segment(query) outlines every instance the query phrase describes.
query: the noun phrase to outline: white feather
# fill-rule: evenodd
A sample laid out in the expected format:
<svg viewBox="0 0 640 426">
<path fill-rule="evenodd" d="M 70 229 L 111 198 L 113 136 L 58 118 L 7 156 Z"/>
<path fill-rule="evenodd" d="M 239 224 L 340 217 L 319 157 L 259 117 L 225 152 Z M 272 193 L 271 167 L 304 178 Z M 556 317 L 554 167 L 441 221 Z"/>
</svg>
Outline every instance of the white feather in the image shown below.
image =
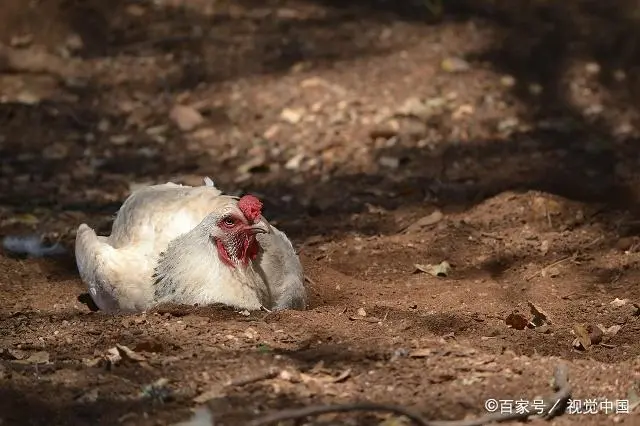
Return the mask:
<svg viewBox="0 0 640 426">
<path fill-rule="evenodd" d="M 212 180 L 207 177 L 203 186 L 195 187 L 177 185 L 170 182 L 137 190 L 123 203 L 115 218 L 111 234 L 107 237 L 98 236 L 85 223 L 79 227 L 76 239 L 76 260 L 81 278 L 85 282 L 94 301 L 103 311 L 141 311 L 163 302 L 206 305 L 213 303 L 221 303 L 241 309 L 257 309 L 263 306 L 274 309 L 303 309 L 307 306 L 302 267 L 291 243 L 284 233 L 271 226 L 271 233 L 258 235 L 258 241 L 262 249 L 257 259 L 244 268 L 232 268 L 222 262 L 211 238 L 211 230 L 216 217 L 231 211 L 241 214 L 237 206 L 237 198 L 224 195 L 215 187 Z"/>
</svg>

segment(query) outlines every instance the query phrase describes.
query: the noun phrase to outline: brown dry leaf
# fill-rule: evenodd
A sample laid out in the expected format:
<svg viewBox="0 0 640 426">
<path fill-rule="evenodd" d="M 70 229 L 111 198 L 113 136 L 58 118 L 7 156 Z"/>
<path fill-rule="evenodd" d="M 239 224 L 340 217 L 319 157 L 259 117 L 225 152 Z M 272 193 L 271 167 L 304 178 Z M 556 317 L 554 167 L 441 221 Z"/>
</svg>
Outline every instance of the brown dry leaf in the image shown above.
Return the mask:
<svg viewBox="0 0 640 426">
<path fill-rule="evenodd" d="M 527 326 L 529 322 L 524 316 L 518 313 L 511 313 L 505 320 L 506 325 L 511 327 L 517 330 L 524 330 Z"/>
<path fill-rule="evenodd" d="M 198 110 L 191 106 L 181 105 L 175 105 L 172 109 L 169 114 L 169 118 L 183 131 L 191 131 L 205 121 L 203 117 Z"/>
<path fill-rule="evenodd" d="M 300 373 L 300 379 L 305 383 L 313 382 L 320 383 L 337 383 L 342 382 L 349 378 L 352 370 L 348 369 L 343 371 L 337 376 L 333 376 L 329 374 L 319 374 L 313 375 L 304 373 Z"/>
<path fill-rule="evenodd" d="M 549 324 L 551 323 L 548 318 L 548 315 L 537 307 L 531 302 L 528 303 L 531 313 L 533 317 L 529 322 L 535 327 L 539 327 L 545 324 Z"/>
<path fill-rule="evenodd" d="M 346 369 L 337 376 L 333 378 L 332 378 L 331 382 L 334 383 L 339 383 L 344 381 L 351 376 L 351 371 L 350 369 Z"/>
<path fill-rule="evenodd" d="M 409 357 L 416 358 L 422 358 L 427 357 L 433 354 L 433 350 L 426 348 L 422 348 L 424 349 L 417 349 L 409 353 Z"/>
<path fill-rule="evenodd" d="M 146 358 L 127 347 L 127 346 L 119 344 L 116 344 L 116 347 L 118 350 L 123 359 L 130 359 L 128 360 L 139 362 L 146 361 Z"/>
<path fill-rule="evenodd" d="M 608 328 L 605 328 L 602 324 L 598 324 L 597 327 L 602 333 L 603 335 L 602 341 L 607 342 L 613 337 L 620 331 L 622 327 L 619 325 L 614 325 Z"/>
<path fill-rule="evenodd" d="M 615 307 L 619 307 L 623 306 L 629 302 L 631 300 L 627 299 L 621 299 L 617 298 L 610 302 L 611 305 Z"/>
<path fill-rule="evenodd" d="M 114 365 L 121 361 L 122 357 L 117 347 L 113 347 L 108 349 L 104 357 L 110 364 Z"/>
<path fill-rule="evenodd" d="M 574 324 L 573 331 L 576 336 L 572 344 L 574 348 L 579 349 L 585 350 L 589 348 L 592 344 L 591 336 L 587 328 L 580 324 Z"/>
<path fill-rule="evenodd" d="M 415 264 L 416 272 L 424 272 L 437 277 L 447 277 L 450 271 L 451 267 L 447 261 L 444 261 L 437 265 L 426 264 L 426 265 L 419 264 Z"/>
<path fill-rule="evenodd" d="M 422 228 L 432 226 L 438 223 L 444 218 L 444 214 L 439 210 L 436 210 L 430 214 L 419 219 L 410 225 L 406 228 L 405 232 L 414 232 L 419 230 Z"/>
<path fill-rule="evenodd" d="M 25 359 L 16 360 L 15 363 L 26 364 L 45 364 L 49 362 L 50 356 L 48 352 L 44 351 L 38 351 L 40 352 L 35 352 Z"/>
</svg>

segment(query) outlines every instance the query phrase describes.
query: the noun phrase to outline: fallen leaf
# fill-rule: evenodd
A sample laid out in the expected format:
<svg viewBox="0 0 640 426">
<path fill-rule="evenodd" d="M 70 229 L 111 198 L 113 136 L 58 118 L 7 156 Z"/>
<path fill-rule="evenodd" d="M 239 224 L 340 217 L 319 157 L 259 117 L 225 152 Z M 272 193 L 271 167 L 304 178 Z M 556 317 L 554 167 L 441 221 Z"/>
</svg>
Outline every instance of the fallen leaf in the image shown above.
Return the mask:
<svg viewBox="0 0 640 426">
<path fill-rule="evenodd" d="M 626 304 L 631 301 L 628 299 L 621 299 L 617 298 L 610 302 L 610 304 L 615 307 L 620 307 L 626 305 Z"/>
<path fill-rule="evenodd" d="M 333 376 L 329 374 L 315 374 L 299 373 L 299 376 L 302 382 L 307 383 L 311 382 L 332 383 L 336 383 L 341 382 L 347 379 L 351 374 L 351 370 L 347 369 L 339 374 L 338 376 Z"/>
<path fill-rule="evenodd" d="M 120 352 L 117 347 L 112 347 L 114 348 L 110 348 L 106 351 L 105 358 L 111 365 L 115 365 L 121 361 L 122 359 Z"/>
<path fill-rule="evenodd" d="M 386 167 L 392 169 L 397 169 L 400 165 L 400 158 L 396 157 L 386 156 L 381 156 L 378 160 L 378 162 L 381 166 Z"/>
<path fill-rule="evenodd" d="M 436 210 L 430 214 L 419 219 L 407 227 L 405 231 L 410 232 L 416 231 L 422 228 L 432 226 L 438 223 L 444 218 L 444 214 L 439 210 Z"/>
<path fill-rule="evenodd" d="M 15 363 L 26 364 L 45 364 L 49 362 L 49 353 L 45 351 L 38 351 L 40 352 L 35 352 L 25 359 L 16 360 Z"/>
<path fill-rule="evenodd" d="M 351 371 L 350 369 L 346 369 L 337 376 L 332 378 L 331 381 L 331 382 L 336 383 L 342 382 L 351 376 Z"/>
<path fill-rule="evenodd" d="M 424 358 L 432 355 L 433 354 L 433 350 L 426 348 L 422 348 L 424 349 L 417 349 L 409 353 L 409 357 L 414 358 Z"/>
<path fill-rule="evenodd" d="M 124 358 L 122 359 L 127 359 L 138 362 L 145 361 L 146 359 L 145 357 L 137 353 L 126 346 L 120 344 L 116 344 L 116 347 L 120 353 L 120 355 Z"/>
<path fill-rule="evenodd" d="M 528 302 L 531 313 L 534 317 L 529 321 L 533 326 L 538 327 L 543 325 L 547 323 L 552 323 L 548 319 L 548 315 L 538 308 L 532 302 Z"/>
<path fill-rule="evenodd" d="M 573 331 L 576 336 L 572 344 L 574 348 L 586 350 L 591 346 L 592 342 L 589 332 L 586 327 L 580 324 L 574 324 Z"/>
<path fill-rule="evenodd" d="M 470 66 L 468 62 L 461 58 L 455 57 L 451 57 L 449 58 L 445 58 L 441 63 L 441 67 L 443 71 L 453 73 L 466 71 L 470 69 Z"/>
<path fill-rule="evenodd" d="M 281 111 L 280 118 L 285 121 L 291 124 L 296 124 L 301 121 L 304 114 L 304 110 L 300 108 L 298 109 L 286 108 Z"/>
<path fill-rule="evenodd" d="M 194 108 L 190 106 L 181 105 L 177 105 L 172 108 L 169 114 L 169 118 L 183 131 L 190 131 L 194 129 L 204 121 L 203 116 Z"/>
<path fill-rule="evenodd" d="M 510 313 L 505 320 L 506 325 L 511 327 L 517 330 L 524 330 L 527 326 L 529 322 L 524 316 L 518 313 Z"/>
<path fill-rule="evenodd" d="M 622 327 L 619 325 L 614 325 L 608 328 L 605 328 L 602 324 L 598 324 L 597 327 L 603 335 L 603 342 L 607 342 L 613 337 L 620 331 Z"/>
<path fill-rule="evenodd" d="M 419 271 L 427 273 L 437 277 L 447 277 L 450 271 L 451 267 L 447 261 L 444 261 L 437 265 L 433 265 L 429 264 L 425 265 L 419 264 L 415 264 L 416 271 Z"/>
</svg>

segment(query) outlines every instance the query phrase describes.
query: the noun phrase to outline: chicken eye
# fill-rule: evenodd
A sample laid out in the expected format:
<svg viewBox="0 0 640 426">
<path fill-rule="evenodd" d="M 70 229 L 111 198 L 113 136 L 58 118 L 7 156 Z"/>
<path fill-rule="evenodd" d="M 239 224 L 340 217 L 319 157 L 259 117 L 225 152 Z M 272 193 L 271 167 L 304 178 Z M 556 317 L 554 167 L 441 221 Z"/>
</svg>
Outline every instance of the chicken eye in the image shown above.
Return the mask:
<svg viewBox="0 0 640 426">
<path fill-rule="evenodd" d="M 233 226 L 235 225 L 235 221 L 234 219 L 230 217 L 227 217 L 223 219 L 223 224 L 227 226 Z"/>
</svg>

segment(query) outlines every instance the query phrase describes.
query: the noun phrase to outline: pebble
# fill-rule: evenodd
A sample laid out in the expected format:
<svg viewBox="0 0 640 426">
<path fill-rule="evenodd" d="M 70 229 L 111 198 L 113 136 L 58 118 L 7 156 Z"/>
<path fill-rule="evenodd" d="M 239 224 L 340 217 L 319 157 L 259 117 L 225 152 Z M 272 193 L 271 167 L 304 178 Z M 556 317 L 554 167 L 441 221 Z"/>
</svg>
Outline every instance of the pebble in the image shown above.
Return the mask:
<svg viewBox="0 0 640 426">
<path fill-rule="evenodd" d="M 465 60 L 461 58 L 457 57 L 450 57 L 443 60 L 441 64 L 441 67 L 443 71 L 454 73 L 455 72 L 462 72 L 470 70 L 470 64 Z"/>
<path fill-rule="evenodd" d="M 194 129 L 204 121 L 203 116 L 194 108 L 189 106 L 181 105 L 176 105 L 171 109 L 169 116 L 172 121 L 183 131 L 189 131 Z"/>
<path fill-rule="evenodd" d="M 296 124 L 300 122 L 304 114 L 303 109 L 296 109 L 286 108 L 281 111 L 280 118 L 285 121 L 291 124 Z"/>
<path fill-rule="evenodd" d="M 381 166 L 389 168 L 396 169 L 399 167 L 400 163 L 400 159 L 396 157 L 385 156 L 381 156 L 378 161 Z"/>
</svg>

